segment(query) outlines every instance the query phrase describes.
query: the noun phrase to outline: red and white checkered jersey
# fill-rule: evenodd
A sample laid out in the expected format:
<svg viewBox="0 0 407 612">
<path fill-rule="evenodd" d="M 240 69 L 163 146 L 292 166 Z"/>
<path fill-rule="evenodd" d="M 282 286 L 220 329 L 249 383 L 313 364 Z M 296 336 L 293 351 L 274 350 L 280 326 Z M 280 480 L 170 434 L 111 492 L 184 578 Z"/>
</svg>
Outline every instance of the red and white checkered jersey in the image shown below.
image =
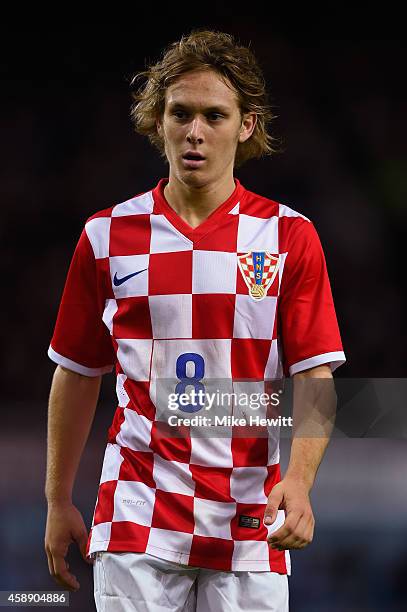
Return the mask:
<svg viewBox="0 0 407 612">
<path fill-rule="evenodd" d="M 289 572 L 289 552 L 270 549 L 263 517 L 269 493 L 280 478 L 278 437 L 193 436 L 188 426 L 181 426 L 183 436 L 175 436 L 163 419 L 165 412 L 159 405 L 158 381 L 163 380 L 211 386 L 213 380 L 229 381 L 233 390 L 259 390 L 266 380 L 294 374 L 317 365 L 330 364 L 332 370 L 345 361 L 323 251 L 313 223 L 289 207 L 246 190 L 236 178 L 234 193 L 194 230 L 168 205 L 163 192 L 168 179 L 162 179 L 154 189 L 93 215 L 87 220 L 73 256 L 48 354 L 56 363 L 86 376 L 97 376 L 116 369 L 118 405 L 109 432 L 97 500 L 87 547 L 88 554 L 101 550 L 146 552 L 168 560 L 212 569 Z M 282 524 L 285 513 L 280 509 L 272 531 Z"/>
</svg>

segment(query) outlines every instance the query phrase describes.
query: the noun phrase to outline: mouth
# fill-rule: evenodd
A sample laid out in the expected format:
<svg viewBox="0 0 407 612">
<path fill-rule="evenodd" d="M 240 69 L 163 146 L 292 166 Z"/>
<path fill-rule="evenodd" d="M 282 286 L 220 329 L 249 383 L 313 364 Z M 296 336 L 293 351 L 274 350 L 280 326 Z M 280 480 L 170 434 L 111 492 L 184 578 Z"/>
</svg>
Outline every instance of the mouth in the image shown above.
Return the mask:
<svg viewBox="0 0 407 612">
<path fill-rule="evenodd" d="M 192 168 L 199 168 L 204 163 L 206 158 L 200 153 L 196 151 L 187 151 L 182 157 L 183 162 L 185 167 Z"/>
</svg>

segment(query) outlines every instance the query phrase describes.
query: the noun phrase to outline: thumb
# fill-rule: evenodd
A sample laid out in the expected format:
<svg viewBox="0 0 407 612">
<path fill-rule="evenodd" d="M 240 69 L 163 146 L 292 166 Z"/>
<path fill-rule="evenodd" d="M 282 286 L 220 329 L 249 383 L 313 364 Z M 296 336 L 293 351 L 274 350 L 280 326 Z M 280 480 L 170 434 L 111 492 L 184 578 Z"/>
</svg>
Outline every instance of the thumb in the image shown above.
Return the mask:
<svg viewBox="0 0 407 612">
<path fill-rule="evenodd" d="M 264 525 L 271 525 L 275 521 L 277 516 L 277 512 L 283 499 L 283 492 L 281 488 L 274 487 L 268 498 L 268 500 L 264 515 Z"/>
<path fill-rule="evenodd" d="M 91 561 L 87 559 L 86 552 L 88 539 L 88 535 L 86 529 L 75 534 L 75 539 L 77 543 L 84 561 L 91 563 Z"/>
</svg>

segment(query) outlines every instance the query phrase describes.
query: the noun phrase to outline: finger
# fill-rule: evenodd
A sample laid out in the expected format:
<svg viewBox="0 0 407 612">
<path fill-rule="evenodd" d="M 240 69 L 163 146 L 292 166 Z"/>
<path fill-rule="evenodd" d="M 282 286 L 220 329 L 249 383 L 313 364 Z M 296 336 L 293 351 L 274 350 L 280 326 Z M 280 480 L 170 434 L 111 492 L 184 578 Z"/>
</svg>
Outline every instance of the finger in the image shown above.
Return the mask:
<svg viewBox="0 0 407 612">
<path fill-rule="evenodd" d="M 312 516 L 303 515 L 294 530 L 289 535 L 284 538 L 281 538 L 276 544 L 272 544 L 272 548 L 277 548 L 280 550 L 293 548 L 294 549 L 302 548 L 308 545 L 312 541 L 314 521 Z"/>
<path fill-rule="evenodd" d="M 78 545 L 81 554 L 83 558 L 86 562 L 90 562 L 92 561 L 88 559 L 86 555 L 86 551 L 88 539 L 88 535 L 86 530 L 82 530 L 77 534 L 73 534 L 73 536 Z"/>
<path fill-rule="evenodd" d="M 72 590 L 79 590 L 80 585 L 75 576 L 68 571 L 66 562 L 63 556 L 58 556 L 54 555 L 53 559 L 53 563 L 55 572 L 54 577 L 57 582 L 62 586 Z"/>
<path fill-rule="evenodd" d="M 282 541 L 293 533 L 302 516 L 301 512 L 297 511 L 290 511 L 287 515 L 285 520 L 283 524 L 277 531 L 270 535 L 267 539 L 269 543 L 275 543 L 280 545 Z"/>
<path fill-rule="evenodd" d="M 274 523 L 277 517 L 277 513 L 283 499 L 283 493 L 280 488 L 276 490 L 273 490 L 269 496 L 264 514 L 264 525 L 270 525 Z"/>
<path fill-rule="evenodd" d="M 52 557 L 51 553 L 46 550 L 47 560 L 48 562 L 49 572 L 51 576 L 54 576 L 54 569 Z"/>
</svg>

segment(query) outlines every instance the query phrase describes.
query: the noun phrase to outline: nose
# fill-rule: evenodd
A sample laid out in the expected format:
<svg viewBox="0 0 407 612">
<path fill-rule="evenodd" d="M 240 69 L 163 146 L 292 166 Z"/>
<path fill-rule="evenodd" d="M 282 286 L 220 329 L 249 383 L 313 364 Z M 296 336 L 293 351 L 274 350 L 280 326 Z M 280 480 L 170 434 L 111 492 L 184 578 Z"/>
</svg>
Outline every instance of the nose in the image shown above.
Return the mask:
<svg viewBox="0 0 407 612">
<path fill-rule="evenodd" d="M 194 118 L 191 124 L 187 133 L 187 141 L 190 143 L 202 144 L 203 140 L 202 127 L 200 120 L 198 118 Z"/>
</svg>

